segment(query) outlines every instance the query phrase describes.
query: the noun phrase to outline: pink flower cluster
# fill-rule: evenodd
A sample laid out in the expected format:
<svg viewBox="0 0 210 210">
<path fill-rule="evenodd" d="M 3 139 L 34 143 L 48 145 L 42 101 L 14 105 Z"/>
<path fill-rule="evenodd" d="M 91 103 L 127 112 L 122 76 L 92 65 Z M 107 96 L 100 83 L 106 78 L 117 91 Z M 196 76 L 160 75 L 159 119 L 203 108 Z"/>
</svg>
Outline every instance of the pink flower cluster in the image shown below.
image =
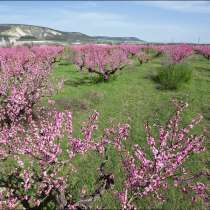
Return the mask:
<svg viewBox="0 0 210 210">
<path fill-rule="evenodd" d="M 119 124 L 118 126 L 110 128 L 105 129 L 103 136 L 96 142 L 93 137 L 94 130 L 96 130 L 97 126 L 96 122 L 98 118 L 99 114 L 99 113 L 95 111 L 89 118 L 88 122 L 86 122 L 83 126 L 81 130 L 83 137 L 82 139 L 78 138 L 72 138 L 72 125 L 71 118 L 72 120 L 71 113 L 70 113 L 66 116 L 68 116 L 67 121 L 68 141 L 71 148 L 71 152 L 70 150 L 69 153 L 70 157 L 72 157 L 79 153 L 84 153 L 90 150 L 95 150 L 99 152 L 99 153 L 103 153 L 104 149 L 107 144 L 112 144 L 116 148 L 120 150 L 121 146 L 122 140 L 124 140 L 128 137 L 128 133 L 129 125 L 125 124 Z"/>
</svg>

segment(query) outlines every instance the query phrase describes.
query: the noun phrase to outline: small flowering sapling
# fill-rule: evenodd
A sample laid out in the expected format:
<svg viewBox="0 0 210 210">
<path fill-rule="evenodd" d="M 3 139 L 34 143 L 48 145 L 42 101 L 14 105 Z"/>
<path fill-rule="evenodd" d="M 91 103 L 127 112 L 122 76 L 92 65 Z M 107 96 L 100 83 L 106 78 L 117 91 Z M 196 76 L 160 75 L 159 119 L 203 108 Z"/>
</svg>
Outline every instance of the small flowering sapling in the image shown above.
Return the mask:
<svg viewBox="0 0 210 210">
<path fill-rule="evenodd" d="M 116 127 L 105 129 L 104 134 L 96 140 L 93 136 L 93 132 L 98 128 L 96 122 L 99 114 L 95 112 L 91 115 L 88 121 L 84 125 L 81 130 L 83 137 L 79 138 L 73 137 L 72 117 L 70 112 L 61 113 L 59 112 L 53 112 L 41 118 L 36 122 L 32 120 L 28 126 L 23 126 L 19 123 L 6 127 L 0 131 L 0 156 L 1 164 L 5 164 L 12 158 L 15 162 L 9 172 L 6 170 L 1 170 L 0 175 L 0 209 L 15 209 L 40 210 L 51 205 L 53 209 L 57 210 L 72 209 L 79 209 L 83 208 L 88 209 L 88 206 L 98 198 L 105 190 L 109 189 L 114 182 L 114 176 L 110 173 L 105 173 L 104 168 L 105 161 L 102 163 L 99 170 L 100 184 L 98 188 L 90 195 L 83 196 L 79 201 L 72 200 L 72 197 L 68 190 L 67 179 L 71 174 L 62 174 L 64 168 L 72 168 L 73 157 L 92 151 L 98 151 L 101 155 L 105 152 L 107 144 L 112 145 L 119 148 L 122 141 L 127 138 L 129 126 L 120 124 Z M 67 152 L 61 148 L 61 142 L 66 134 L 68 139 L 66 143 Z"/>
<path fill-rule="evenodd" d="M 199 196 L 207 201 L 207 186 L 203 183 L 198 182 L 193 186 L 194 178 L 198 178 L 209 175 L 208 173 L 204 173 L 202 172 L 192 177 L 188 174 L 188 179 L 182 178 L 187 175 L 183 173 L 182 165 L 193 152 L 200 152 L 204 149 L 203 145 L 204 139 L 203 135 L 198 136 L 189 134 L 191 128 L 192 128 L 201 121 L 202 117 L 200 115 L 196 118 L 194 118 L 190 124 L 183 128 L 179 127 L 181 117 L 181 113 L 187 104 L 175 102 L 176 110 L 175 114 L 171 117 L 165 127 L 159 127 L 159 138 L 155 139 L 152 135 L 150 126 L 146 122 L 145 129 L 147 136 L 147 143 L 149 146 L 152 154 L 152 158 L 148 159 L 145 153 L 139 145 L 133 145 L 133 154 L 126 153 L 123 160 L 123 163 L 126 175 L 126 179 L 124 183 L 124 191 L 117 193 L 122 209 L 136 209 L 135 205 L 135 201 L 144 197 L 152 195 L 158 200 L 165 201 L 160 192 L 161 189 L 167 189 L 169 184 L 169 179 L 174 179 L 175 186 L 183 187 L 184 184 L 188 183 L 188 188 L 186 187 L 183 189 L 194 191 L 196 196 Z"/>
</svg>

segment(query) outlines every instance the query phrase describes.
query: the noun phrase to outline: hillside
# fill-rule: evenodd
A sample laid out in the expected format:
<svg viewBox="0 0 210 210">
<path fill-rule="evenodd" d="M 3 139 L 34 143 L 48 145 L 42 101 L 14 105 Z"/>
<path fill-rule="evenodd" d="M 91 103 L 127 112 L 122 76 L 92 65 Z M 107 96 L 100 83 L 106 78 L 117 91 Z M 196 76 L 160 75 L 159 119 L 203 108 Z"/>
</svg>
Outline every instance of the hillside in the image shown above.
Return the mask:
<svg viewBox="0 0 210 210">
<path fill-rule="evenodd" d="M 85 34 L 77 32 L 65 32 L 45 27 L 35 26 L 31 25 L 17 24 L 0 24 L 0 38 L 7 39 L 11 39 L 17 41 L 52 41 L 56 42 L 77 43 L 87 43 L 91 42 L 98 43 L 104 43 L 108 42 L 117 43 L 140 43 L 145 42 L 135 37 L 118 37 L 96 36 L 89 36 Z"/>
</svg>

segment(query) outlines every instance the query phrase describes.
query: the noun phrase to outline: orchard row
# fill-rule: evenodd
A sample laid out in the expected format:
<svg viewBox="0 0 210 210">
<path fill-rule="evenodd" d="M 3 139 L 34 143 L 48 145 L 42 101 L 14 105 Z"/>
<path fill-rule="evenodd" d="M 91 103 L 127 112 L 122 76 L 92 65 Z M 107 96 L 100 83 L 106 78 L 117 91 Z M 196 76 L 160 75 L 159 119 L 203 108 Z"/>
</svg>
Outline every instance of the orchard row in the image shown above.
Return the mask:
<svg viewBox="0 0 210 210">
<path fill-rule="evenodd" d="M 183 102 L 173 101 L 175 112 L 164 126 L 158 127 L 159 137 L 154 137 L 149 124 L 145 123 L 146 140 L 153 156 L 149 159 L 140 145 L 133 145 L 132 152 L 126 148 L 124 142 L 128 140 L 130 126 L 126 124 L 111 125 L 105 129 L 102 135 L 96 137 L 97 123 L 99 113 L 95 112 L 89 117 L 88 121 L 83 124 L 80 137 L 73 137 L 72 113 L 68 110 L 62 113 L 55 110 L 47 111 L 36 106 L 40 98 L 48 96 L 58 89 L 62 88 L 62 81 L 52 87 L 49 82 L 49 76 L 53 69 L 54 63 L 67 56 L 79 69 L 103 75 L 104 80 L 108 80 L 110 75 L 130 64 L 132 57 L 136 57 L 141 64 L 153 58 L 148 53 L 148 49 L 154 49 L 155 55 L 168 54 L 172 64 L 179 62 L 194 52 L 200 53 L 209 59 L 209 47 L 202 46 L 178 45 L 172 46 L 166 45 L 162 46 L 132 45 L 106 46 L 92 45 L 76 45 L 65 48 L 61 46 L 45 46 L 6 48 L 0 48 L 0 163 L 1 167 L 0 178 L 0 209 L 15 209 L 40 210 L 47 207 L 55 210 L 76 209 L 90 209 L 93 202 L 102 196 L 105 191 L 111 189 L 116 177 L 111 173 L 106 172 L 105 167 L 107 160 L 107 148 L 113 147 L 118 153 L 122 160 L 122 165 L 125 177 L 121 192 L 113 190 L 113 194 L 119 201 L 121 208 L 125 210 L 136 210 L 136 201 L 148 196 L 153 196 L 158 200 L 165 201 L 161 192 L 170 186 L 179 188 L 183 192 L 190 191 L 194 202 L 199 196 L 208 204 L 207 185 L 199 180 L 209 178 L 209 173 L 201 171 L 195 174 L 190 174 L 181 167 L 192 153 L 204 151 L 204 135 L 191 135 L 190 130 L 202 120 L 202 116 L 198 115 L 185 128 L 180 128 L 181 113 L 187 105 Z M 99 175 L 100 185 L 96 187 L 94 192 L 89 195 L 81 195 L 79 200 L 73 200 L 68 180 L 74 172 L 73 159 L 90 151 L 94 152 L 103 159 L 99 169 Z"/>
<path fill-rule="evenodd" d="M 95 73 L 103 76 L 104 80 L 108 80 L 110 76 L 116 72 L 116 71 L 121 70 L 127 65 L 132 63 L 131 58 L 135 57 L 139 62 L 141 64 L 147 62 L 155 57 L 165 54 L 168 58 L 167 59 L 168 63 L 174 64 L 182 62 L 186 58 L 194 53 L 198 53 L 204 56 L 208 59 L 210 58 L 210 47 L 208 46 L 194 45 L 196 46 L 184 44 L 180 45 L 124 45 L 92 45 L 75 45 L 70 47 L 69 59 L 76 65 L 79 70 L 86 70 L 91 73 Z M 153 49 L 153 55 L 147 53 Z"/>
</svg>

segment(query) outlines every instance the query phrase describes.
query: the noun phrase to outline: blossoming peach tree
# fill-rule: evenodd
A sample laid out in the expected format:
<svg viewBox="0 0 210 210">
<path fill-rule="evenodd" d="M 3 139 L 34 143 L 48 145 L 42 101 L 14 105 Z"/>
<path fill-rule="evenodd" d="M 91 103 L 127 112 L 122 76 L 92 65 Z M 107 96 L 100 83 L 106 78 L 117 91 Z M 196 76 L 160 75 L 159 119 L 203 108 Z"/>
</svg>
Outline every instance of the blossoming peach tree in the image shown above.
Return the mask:
<svg viewBox="0 0 210 210">
<path fill-rule="evenodd" d="M 129 54 L 132 59 L 132 57 L 137 58 L 137 59 L 140 65 L 141 64 L 148 62 L 151 58 L 146 52 L 148 48 L 148 46 L 144 44 L 123 44 L 119 46 L 121 47 L 120 48 L 124 50 L 128 55 L 129 57 Z"/>
<path fill-rule="evenodd" d="M 114 74 L 118 71 L 123 69 L 126 65 L 130 63 L 127 52 L 121 48 L 117 46 L 113 46 L 105 45 L 106 46 L 95 45 L 91 44 L 93 45 L 83 45 L 73 46 L 70 48 L 74 51 L 73 62 L 77 67 L 80 70 L 87 70 L 88 72 L 97 74 L 101 76 L 102 76 L 105 81 L 109 80 L 110 76 Z"/>
<path fill-rule="evenodd" d="M 190 135 L 190 129 L 200 122 L 202 118 L 200 115 L 192 120 L 190 124 L 184 128 L 180 128 L 179 124 L 181 117 L 181 113 L 187 104 L 174 102 L 176 111 L 163 128 L 159 126 L 159 138 L 153 137 L 149 124 L 145 123 L 145 129 L 147 136 L 147 143 L 151 150 L 152 156 L 150 160 L 139 145 L 134 145 L 132 153 L 127 149 L 124 142 L 128 139 L 130 126 L 127 124 L 120 124 L 105 129 L 102 135 L 97 137 L 96 132 L 99 113 L 95 111 L 90 116 L 88 120 L 82 125 L 80 138 L 73 135 L 72 113 L 68 111 L 60 112 L 54 110 L 47 112 L 40 113 L 36 119 L 33 116 L 34 103 L 38 100 L 29 100 L 34 95 L 42 95 L 42 84 L 38 79 L 49 75 L 42 72 L 46 72 L 45 67 L 38 62 L 36 57 L 27 62 L 28 68 L 21 64 L 19 74 L 23 75 L 27 74 L 32 75 L 31 69 L 39 74 L 34 77 L 32 85 L 37 87 L 32 89 L 34 93 L 27 92 L 27 88 L 32 88 L 29 84 L 21 86 L 18 90 L 8 89 L 1 86 L 1 96 L 2 102 L 0 103 L 1 113 L 0 138 L 0 163 L 1 167 L 0 176 L 0 209 L 12 209 L 41 210 L 47 208 L 58 210 L 77 209 L 91 209 L 91 205 L 102 196 L 105 191 L 112 188 L 115 182 L 114 174 L 105 168 L 108 156 L 107 147 L 113 147 L 121 157 L 124 169 L 125 178 L 122 192 L 113 191 L 114 196 L 118 199 L 122 209 L 136 209 L 136 201 L 147 196 L 153 195 L 158 199 L 163 199 L 159 191 L 168 187 L 171 178 L 174 180 L 174 185 L 181 188 L 186 191 L 191 190 L 194 195 L 194 200 L 198 197 L 203 198 L 208 203 L 207 190 L 207 185 L 201 182 L 196 182 L 195 178 L 210 177 L 207 172 L 200 172 L 191 176 L 182 170 L 182 165 L 193 152 L 200 152 L 204 150 L 204 135 Z M 69 184 L 67 180 L 74 172 L 73 167 L 73 159 L 90 151 L 94 151 L 104 159 L 99 167 L 99 184 L 91 194 L 84 195 L 75 200 L 72 195 Z M 9 84 L 24 84 L 21 77 L 14 77 L 10 83 L 11 75 L 6 73 L 3 78 Z M 16 71 L 18 67 L 16 65 L 9 68 Z M 10 61 L 3 59 L 6 67 Z M 4 72 L 4 67 L 1 66 L 1 73 Z M 38 70 L 33 65 L 38 64 Z M 27 79 L 27 75 L 23 77 Z"/>
<path fill-rule="evenodd" d="M 23 116 L 24 117 L 30 117 L 32 113 L 32 108 L 43 95 L 50 94 L 53 88 L 48 81 L 48 77 L 51 72 L 54 59 L 62 52 L 62 47 L 46 47 L 44 51 L 41 47 L 33 47 L 30 49 L 25 47 L 11 48 L 0 48 L 0 95 L 1 99 L 0 104 L 0 124 L 5 123 L 9 124 Z"/>
</svg>

